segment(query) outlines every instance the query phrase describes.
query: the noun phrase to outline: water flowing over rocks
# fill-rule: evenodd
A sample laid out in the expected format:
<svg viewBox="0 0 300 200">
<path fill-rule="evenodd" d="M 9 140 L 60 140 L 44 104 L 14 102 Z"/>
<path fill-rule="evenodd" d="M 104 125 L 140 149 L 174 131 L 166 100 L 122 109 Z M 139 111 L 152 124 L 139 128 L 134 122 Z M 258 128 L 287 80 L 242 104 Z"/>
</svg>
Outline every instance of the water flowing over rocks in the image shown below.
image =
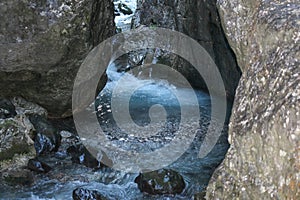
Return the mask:
<svg viewBox="0 0 300 200">
<path fill-rule="evenodd" d="M 250 0 L 246 1 L 238 0 L 219 0 L 218 5 L 227 38 L 235 53 L 243 74 L 237 89 L 229 133 L 229 139 L 231 146 L 224 161 L 214 174 L 208 187 L 206 198 L 211 199 L 300 199 L 300 193 L 300 94 L 300 4 L 298 0 L 276 0 Z"/>
<path fill-rule="evenodd" d="M 0 85 L 6 87 L 1 87 L 0 96 L 7 97 L 21 96 L 30 101 L 37 103 L 45 108 L 49 111 L 49 115 L 55 117 L 67 116 L 71 114 L 71 98 L 74 79 L 82 61 L 90 50 L 100 42 L 115 33 L 114 20 L 114 10 L 112 1 L 108 0 L 95 0 L 91 1 L 85 0 L 62 0 L 52 1 L 26 0 L 22 1 L 14 0 L 5 0 L 0 2 L 0 59 Z M 106 82 L 106 77 L 104 74 L 99 83 L 99 89 L 103 88 Z"/>
<path fill-rule="evenodd" d="M 234 55 L 228 45 L 224 34 L 221 28 L 221 25 L 216 6 L 215 1 L 195 0 L 174 1 L 164 0 L 138 0 L 137 9 L 133 19 L 132 29 L 145 25 L 151 27 L 160 27 L 175 30 L 184 33 L 197 41 L 209 54 L 213 59 L 219 70 L 224 82 L 227 95 L 231 100 L 234 97 L 235 91 L 241 74 L 236 62 Z M 201 89 L 207 89 L 204 81 L 196 70 L 188 63 L 183 60 L 162 52 L 158 59 L 158 62 L 173 67 L 186 77 L 193 87 Z"/>
</svg>

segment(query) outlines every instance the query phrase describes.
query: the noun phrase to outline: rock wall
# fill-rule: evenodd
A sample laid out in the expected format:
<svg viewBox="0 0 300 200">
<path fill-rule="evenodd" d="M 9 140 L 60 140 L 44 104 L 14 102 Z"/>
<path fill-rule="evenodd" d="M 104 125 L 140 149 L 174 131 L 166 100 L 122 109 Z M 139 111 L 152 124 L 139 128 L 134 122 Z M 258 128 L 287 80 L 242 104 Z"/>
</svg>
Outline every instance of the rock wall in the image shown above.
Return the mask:
<svg viewBox="0 0 300 200">
<path fill-rule="evenodd" d="M 22 96 L 28 100 L 39 104 L 48 110 L 50 116 L 58 117 L 70 115 L 72 90 L 75 77 L 78 69 L 81 63 L 91 48 L 103 40 L 115 33 L 114 20 L 114 10 L 112 0 L 95 0 L 91 1 L 85 0 L 25 0 L 21 1 L 15 0 L 3 0 L 0 4 L 0 73 L 0 96 L 5 97 Z M 100 89 L 106 82 L 106 78 L 104 75 L 99 84 Z"/>
<path fill-rule="evenodd" d="M 226 35 L 236 55 L 243 74 L 237 89 L 229 133 L 230 148 L 225 159 L 213 176 L 208 187 L 206 195 L 207 199 L 300 199 L 300 93 L 300 4 L 298 0 L 263 0 L 250 0 L 246 1 L 240 0 L 219 0 L 218 5 Z"/>
<path fill-rule="evenodd" d="M 203 46 L 213 59 L 218 67 L 223 79 L 228 97 L 233 98 L 241 74 L 238 67 L 233 53 L 228 45 L 224 34 L 221 28 L 221 25 L 216 6 L 215 0 L 211 1 L 199 0 L 177 0 L 173 1 L 167 0 L 138 0 L 138 7 L 134 19 L 133 27 L 137 27 L 142 25 L 167 28 L 182 32 L 196 40 Z M 181 60 L 178 62 L 174 62 L 173 66 L 187 78 L 194 87 L 201 89 L 206 89 L 205 83 L 194 68 Z"/>
</svg>

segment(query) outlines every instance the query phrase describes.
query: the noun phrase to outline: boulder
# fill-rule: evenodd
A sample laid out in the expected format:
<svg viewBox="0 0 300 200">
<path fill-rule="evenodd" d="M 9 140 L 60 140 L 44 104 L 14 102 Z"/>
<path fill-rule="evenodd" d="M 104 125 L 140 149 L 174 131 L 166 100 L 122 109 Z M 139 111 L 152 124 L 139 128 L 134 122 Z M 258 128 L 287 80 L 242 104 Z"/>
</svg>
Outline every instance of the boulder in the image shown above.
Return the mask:
<svg viewBox="0 0 300 200">
<path fill-rule="evenodd" d="M 221 0 L 218 4 L 223 26 L 229 42 L 234 51 L 243 74 L 237 89 L 229 131 L 229 141 L 231 145 L 224 161 L 215 172 L 209 184 L 206 195 L 207 199 L 300 199 L 300 94 L 300 25 L 299 21 L 300 5 L 299 0 L 284 1 L 264 0 L 233 0 L 229 1 Z"/>
<path fill-rule="evenodd" d="M 149 194 L 156 195 L 156 194 L 160 195 L 165 194 L 179 194 L 183 191 L 185 187 L 185 183 L 183 177 L 178 173 L 172 170 L 162 169 L 160 170 L 154 171 L 152 172 L 142 173 L 135 179 L 135 183 L 137 183 L 139 188 L 141 192 L 145 192 Z"/>
<path fill-rule="evenodd" d="M 30 101 L 41 105 L 49 111 L 49 116 L 56 117 L 67 116 L 71 114 L 71 104 L 73 84 L 76 74 L 83 60 L 91 49 L 105 39 L 115 33 L 114 22 L 114 9 L 112 1 L 108 0 L 98 0 L 66 1 L 62 0 L 52 1 L 26 0 L 21 1 L 15 0 L 3 0 L 0 4 L 0 42 L 1 46 L 0 51 L 0 85 L 6 86 L 0 88 L 0 97 L 8 97 L 21 96 Z M 106 76 L 104 73 L 99 82 L 99 90 L 106 84 Z"/>
</svg>

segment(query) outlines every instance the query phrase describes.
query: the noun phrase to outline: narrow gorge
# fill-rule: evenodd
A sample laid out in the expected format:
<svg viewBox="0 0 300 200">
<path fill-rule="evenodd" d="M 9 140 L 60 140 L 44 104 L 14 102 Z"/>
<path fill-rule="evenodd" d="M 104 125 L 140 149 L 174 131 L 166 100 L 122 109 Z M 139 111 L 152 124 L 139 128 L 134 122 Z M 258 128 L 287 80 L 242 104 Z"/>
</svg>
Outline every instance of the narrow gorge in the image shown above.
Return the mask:
<svg viewBox="0 0 300 200">
<path fill-rule="evenodd" d="M 0 4 L 0 156 L 0 199 L 73 199 L 78 200 L 93 199 L 119 200 L 143 199 L 156 200 L 195 199 L 300 199 L 300 185 L 300 74 L 300 3 L 296 0 L 250 0 L 246 2 L 241 0 L 173 0 L 21 0 L 2 0 Z M 209 149 L 209 153 L 201 156 L 202 148 Z"/>
</svg>

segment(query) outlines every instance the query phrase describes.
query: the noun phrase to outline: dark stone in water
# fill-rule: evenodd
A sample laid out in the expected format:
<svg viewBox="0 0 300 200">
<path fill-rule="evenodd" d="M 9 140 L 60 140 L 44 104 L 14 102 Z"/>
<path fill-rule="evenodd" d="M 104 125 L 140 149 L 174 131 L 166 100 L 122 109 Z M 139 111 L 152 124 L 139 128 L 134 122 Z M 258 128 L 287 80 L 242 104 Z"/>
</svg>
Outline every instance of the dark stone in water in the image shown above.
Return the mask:
<svg viewBox="0 0 300 200">
<path fill-rule="evenodd" d="M 76 163 L 85 165 L 86 167 L 93 168 L 100 168 L 100 162 L 90 154 L 90 152 L 82 145 L 73 145 L 67 149 L 67 152 L 71 155 L 72 159 L 73 162 Z"/>
<path fill-rule="evenodd" d="M 36 158 L 34 159 L 30 159 L 28 162 L 28 166 L 27 164 L 28 169 L 29 169 L 36 172 L 45 173 L 49 172 L 52 168 L 46 164 L 40 161 Z"/>
<path fill-rule="evenodd" d="M 185 187 L 185 183 L 183 178 L 180 174 L 175 171 L 171 170 L 170 170 L 163 169 L 155 171 L 146 173 L 142 173 L 135 179 L 135 183 L 137 183 L 139 188 L 141 192 L 146 192 L 146 193 L 155 195 L 158 194 L 160 195 L 165 194 L 179 194 L 183 191 Z"/>
<path fill-rule="evenodd" d="M 129 15 L 133 14 L 133 12 L 127 5 L 123 3 L 119 3 L 118 5 L 118 9 L 121 10 L 119 11 L 125 15 Z"/>
<path fill-rule="evenodd" d="M 30 117 L 30 121 L 31 121 L 35 128 L 37 133 L 34 139 L 34 146 L 38 155 L 43 154 L 45 154 L 56 151 L 59 147 L 61 140 L 61 136 L 58 132 L 52 125 L 51 123 L 41 116 L 39 115 L 31 115 Z"/>
<path fill-rule="evenodd" d="M 6 99 L 0 99 L 0 119 L 3 119 L 12 117 L 16 116 L 15 106 L 11 103 L 12 102 Z"/>
<path fill-rule="evenodd" d="M 74 200 L 108 200 L 101 194 L 100 193 L 100 192 L 94 190 L 90 190 L 82 188 L 78 188 L 74 190 L 72 195 L 73 199 Z"/>
</svg>

